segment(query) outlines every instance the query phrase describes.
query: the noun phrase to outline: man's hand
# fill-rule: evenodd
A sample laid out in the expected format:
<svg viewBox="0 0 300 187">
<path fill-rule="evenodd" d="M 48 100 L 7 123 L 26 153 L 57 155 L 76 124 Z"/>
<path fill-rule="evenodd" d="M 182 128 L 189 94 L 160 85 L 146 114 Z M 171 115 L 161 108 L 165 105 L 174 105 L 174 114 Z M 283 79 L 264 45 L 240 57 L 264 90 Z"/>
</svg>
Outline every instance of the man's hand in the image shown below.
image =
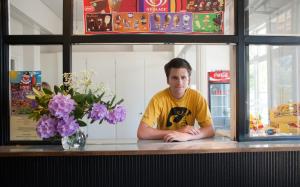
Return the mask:
<svg viewBox="0 0 300 187">
<path fill-rule="evenodd" d="M 200 133 L 200 130 L 199 129 L 189 125 L 187 125 L 177 130 L 176 131 L 184 133 L 187 133 L 192 135 L 196 135 Z"/>
<path fill-rule="evenodd" d="M 164 136 L 163 138 L 165 142 L 166 142 L 181 141 L 179 142 L 183 141 L 187 141 L 190 140 L 190 139 L 192 135 L 187 133 L 177 132 L 173 132 L 171 133 L 170 133 Z"/>
</svg>

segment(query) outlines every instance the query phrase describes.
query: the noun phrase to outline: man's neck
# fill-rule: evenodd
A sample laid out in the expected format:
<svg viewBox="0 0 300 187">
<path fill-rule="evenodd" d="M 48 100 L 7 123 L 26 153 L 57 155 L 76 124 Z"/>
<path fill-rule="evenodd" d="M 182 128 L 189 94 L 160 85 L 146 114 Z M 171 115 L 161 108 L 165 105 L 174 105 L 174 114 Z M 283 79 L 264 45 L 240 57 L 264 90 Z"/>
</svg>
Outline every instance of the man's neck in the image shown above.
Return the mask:
<svg viewBox="0 0 300 187">
<path fill-rule="evenodd" d="M 185 91 L 180 93 L 176 92 L 173 92 L 170 88 L 170 92 L 172 96 L 176 99 L 181 99 L 184 95 L 187 89 L 185 89 Z"/>
</svg>

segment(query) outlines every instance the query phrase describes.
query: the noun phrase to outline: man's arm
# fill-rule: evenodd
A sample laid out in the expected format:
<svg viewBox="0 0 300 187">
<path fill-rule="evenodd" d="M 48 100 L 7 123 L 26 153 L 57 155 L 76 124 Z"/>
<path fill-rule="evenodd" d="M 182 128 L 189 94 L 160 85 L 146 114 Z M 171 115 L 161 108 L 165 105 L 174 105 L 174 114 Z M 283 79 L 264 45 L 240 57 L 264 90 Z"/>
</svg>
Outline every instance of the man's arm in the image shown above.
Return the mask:
<svg viewBox="0 0 300 187">
<path fill-rule="evenodd" d="M 170 133 L 163 137 L 165 142 L 180 141 L 184 141 L 200 139 L 205 138 L 212 137 L 216 134 L 215 133 L 213 126 L 211 125 L 212 126 L 204 127 L 197 129 L 196 128 L 187 126 L 188 127 L 184 130 L 185 129 L 180 129 L 178 132 Z M 193 128 L 195 129 L 192 129 Z"/>
<path fill-rule="evenodd" d="M 204 127 L 196 130 L 197 133 L 195 133 L 195 130 L 188 129 L 187 128 L 185 133 L 181 130 L 176 131 L 172 130 L 162 130 L 154 128 L 153 128 L 142 122 L 141 122 L 138 129 L 137 133 L 137 137 L 140 139 L 162 139 L 167 142 L 178 141 L 184 141 L 193 140 L 211 137 L 215 134 L 213 126 Z"/>
<path fill-rule="evenodd" d="M 137 133 L 137 137 L 140 139 L 163 139 L 163 137 L 175 131 L 172 130 L 162 130 L 154 128 L 153 128 L 149 126 L 143 122 L 140 122 Z"/>
</svg>

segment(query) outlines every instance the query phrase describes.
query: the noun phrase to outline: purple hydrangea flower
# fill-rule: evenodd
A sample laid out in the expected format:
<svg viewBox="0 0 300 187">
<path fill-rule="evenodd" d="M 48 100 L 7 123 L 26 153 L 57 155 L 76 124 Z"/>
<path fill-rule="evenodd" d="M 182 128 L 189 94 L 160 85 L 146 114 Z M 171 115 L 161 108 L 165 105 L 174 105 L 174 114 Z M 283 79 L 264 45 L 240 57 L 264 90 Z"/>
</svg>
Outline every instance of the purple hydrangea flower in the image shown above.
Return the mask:
<svg viewBox="0 0 300 187">
<path fill-rule="evenodd" d="M 93 104 L 93 106 L 91 112 L 90 112 L 88 117 L 92 119 L 93 120 L 101 120 L 107 116 L 108 112 L 108 111 L 105 105 L 98 103 L 97 103 Z"/>
<path fill-rule="evenodd" d="M 117 106 L 111 111 L 110 111 L 106 117 L 106 119 L 108 122 L 108 123 L 112 124 L 116 124 L 116 123 L 124 121 L 126 117 L 126 112 L 125 108 L 119 105 Z"/>
<path fill-rule="evenodd" d="M 55 136 L 56 132 L 57 121 L 54 119 L 46 115 L 43 115 L 38 122 L 36 130 L 39 137 L 44 138 L 49 138 Z"/>
<path fill-rule="evenodd" d="M 69 116 L 70 112 L 74 110 L 76 102 L 75 104 L 75 102 L 71 97 L 70 95 L 65 96 L 60 93 L 59 93 L 53 97 L 50 101 L 48 105 L 48 108 L 51 114 L 56 117 L 59 118 L 64 118 Z"/>
<path fill-rule="evenodd" d="M 57 126 L 57 130 L 59 134 L 63 137 L 72 135 L 73 134 L 78 130 L 79 126 L 79 125 L 74 118 L 74 116 L 70 116 L 72 117 L 66 117 L 62 119 L 59 120 Z"/>
</svg>

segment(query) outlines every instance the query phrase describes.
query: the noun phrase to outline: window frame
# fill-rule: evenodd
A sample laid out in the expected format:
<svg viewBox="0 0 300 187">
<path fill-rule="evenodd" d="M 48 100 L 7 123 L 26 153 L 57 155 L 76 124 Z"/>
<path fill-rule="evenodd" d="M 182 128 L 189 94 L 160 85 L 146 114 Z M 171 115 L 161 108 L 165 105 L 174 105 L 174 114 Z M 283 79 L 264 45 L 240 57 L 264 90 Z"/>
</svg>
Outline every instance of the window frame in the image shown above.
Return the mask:
<svg viewBox="0 0 300 187">
<path fill-rule="evenodd" d="M 248 87 L 249 51 L 248 46 L 252 44 L 259 45 L 300 45 L 300 36 L 257 36 L 249 35 L 248 31 L 249 25 L 249 11 L 244 9 L 248 4 L 248 0 L 234 0 L 234 23 L 235 31 L 233 35 L 183 35 L 161 34 L 114 34 L 92 35 L 73 35 L 73 0 L 63 0 L 63 31 L 62 35 L 9 35 L 8 28 L 8 22 L 9 16 L 8 12 L 9 0 L 0 1 L 0 30 L 0 68 L 1 72 L 0 79 L 0 118 L 1 122 L 0 129 L 0 145 L 17 144 L 48 144 L 51 142 L 39 141 L 19 141 L 21 142 L 10 141 L 9 124 L 10 124 L 9 103 L 9 45 L 62 45 L 63 51 L 63 72 L 71 72 L 72 58 L 72 45 L 79 43 L 83 44 L 92 43 L 109 43 L 113 44 L 118 43 L 130 43 L 134 44 L 139 43 L 183 43 L 181 44 L 190 43 L 197 44 L 201 43 L 228 44 L 236 44 L 235 56 L 236 60 L 234 74 L 235 79 L 234 84 L 236 99 L 235 98 L 236 107 L 232 106 L 237 111 L 233 111 L 235 114 L 235 129 L 231 130 L 236 132 L 235 140 L 239 141 L 274 140 L 291 140 L 296 139 L 300 140 L 300 136 L 276 137 L 249 137 L 249 114 L 248 97 L 249 99 Z"/>
</svg>

